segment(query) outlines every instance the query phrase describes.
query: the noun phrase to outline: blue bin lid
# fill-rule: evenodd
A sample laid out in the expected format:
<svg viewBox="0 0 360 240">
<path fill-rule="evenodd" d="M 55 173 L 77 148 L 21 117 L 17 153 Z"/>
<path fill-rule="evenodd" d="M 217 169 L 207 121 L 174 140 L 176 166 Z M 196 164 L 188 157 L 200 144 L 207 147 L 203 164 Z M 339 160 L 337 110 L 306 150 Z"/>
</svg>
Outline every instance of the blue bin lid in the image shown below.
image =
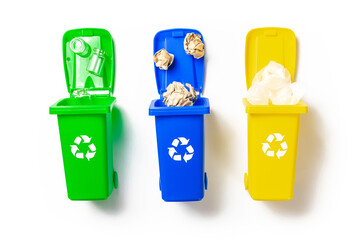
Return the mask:
<svg viewBox="0 0 360 240">
<path fill-rule="evenodd" d="M 162 70 L 154 65 L 158 91 L 162 99 L 162 95 L 166 90 L 167 86 L 174 81 L 180 82 L 183 84 L 187 83 L 191 84 L 194 88 L 201 95 L 203 89 L 204 77 L 204 57 L 196 59 L 191 55 L 186 54 L 184 47 L 184 40 L 187 33 L 191 33 L 200 34 L 203 42 L 204 42 L 202 34 L 198 30 L 192 29 L 188 29 L 178 28 L 174 29 L 164 30 L 157 33 L 154 38 L 154 55 L 158 50 L 164 49 L 170 53 L 174 55 L 174 60 L 171 66 L 166 70 Z"/>
</svg>

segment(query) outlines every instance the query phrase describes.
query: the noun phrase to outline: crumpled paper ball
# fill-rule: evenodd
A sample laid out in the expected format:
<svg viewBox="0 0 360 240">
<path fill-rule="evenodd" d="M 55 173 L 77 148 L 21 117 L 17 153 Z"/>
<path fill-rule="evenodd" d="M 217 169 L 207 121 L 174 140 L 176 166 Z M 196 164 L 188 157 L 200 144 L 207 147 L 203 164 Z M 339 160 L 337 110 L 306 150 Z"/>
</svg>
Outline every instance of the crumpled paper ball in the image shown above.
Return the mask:
<svg viewBox="0 0 360 240">
<path fill-rule="evenodd" d="M 164 49 L 162 49 L 155 53 L 153 59 L 155 63 L 156 67 L 158 67 L 163 70 L 168 70 L 168 67 L 172 64 L 174 59 L 174 55 L 170 53 L 169 53 Z"/>
<path fill-rule="evenodd" d="M 204 45 L 201 39 L 201 35 L 200 34 L 188 33 L 185 38 L 184 41 L 184 46 L 185 52 L 189 55 L 193 55 L 194 57 L 194 58 L 198 59 L 204 56 Z"/>
<path fill-rule="evenodd" d="M 181 83 L 175 81 L 167 87 L 167 91 L 163 94 L 165 106 L 166 104 L 168 107 L 187 106 L 193 106 L 193 105 L 197 98 L 196 92 L 192 86 L 186 82 L 186 86 L 190 89 L 188 91 L 185 86 Z"/>
</svg>

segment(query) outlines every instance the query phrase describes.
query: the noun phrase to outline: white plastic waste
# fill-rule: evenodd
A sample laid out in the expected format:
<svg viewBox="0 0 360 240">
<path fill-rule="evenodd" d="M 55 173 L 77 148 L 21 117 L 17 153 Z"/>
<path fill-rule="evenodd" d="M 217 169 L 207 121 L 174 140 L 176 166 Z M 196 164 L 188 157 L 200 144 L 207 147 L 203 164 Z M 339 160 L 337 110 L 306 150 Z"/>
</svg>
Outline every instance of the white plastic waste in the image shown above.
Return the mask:
<svg viewBox="0 0 360 240">
<path fill-rule="evenodd" d="M 291 83 L 291 76 L 289 71 L 282 65 L 271 60 L 270 63 L 258 72 L 255 76 L 252 82 L 252 86 L 248 90 L 247 94 L 247 98 L 250 103 L 254 105 L 266 105 L 270 104 L 277 105 L 294 105 L 298 103 L 304 94 L 304 90 L 303 86 L 298 83 Z"/>
</svg>

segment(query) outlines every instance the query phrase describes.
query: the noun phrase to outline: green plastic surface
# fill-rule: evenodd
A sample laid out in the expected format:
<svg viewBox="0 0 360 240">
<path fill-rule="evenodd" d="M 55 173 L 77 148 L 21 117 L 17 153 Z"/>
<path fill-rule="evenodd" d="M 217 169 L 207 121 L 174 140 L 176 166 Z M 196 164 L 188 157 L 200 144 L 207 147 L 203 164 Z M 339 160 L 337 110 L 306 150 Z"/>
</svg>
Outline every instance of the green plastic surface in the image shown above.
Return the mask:
<svg viewBox="0 0 360 240">
<path fill-rule="evenodd" d="M 94 114 L 72 115 L 58 115 L 59 128 L 63 159 L 67 190 L 69 199 L 74 200 L 103 200 L 108 198 L 112 192 L 114 183 L 112 136 L 111 132 L 112 128 L 111 124 L 112 112 L 105 114 Z M 89 160 L 85 158 L 79 159 L 74 156 L 71 151 L 71 145 L 75 145 L 74 140 L 79 136 L 88 136 L 92 140 L 89 142 L 96 146 L 96 153 L 94 157 Z M 83 142 L 78 145 L 79 152 L 87 153 L 89 145 Z"/>
<path fill-rule="evenodd" d="M 105 29 L 87 28 L 82 29 L 76 29 L 67 31 L 63 37 L 63 57 L 65 74 L 68 91 L 71 95 L 76 90 L 82 89 L 86 88 L 90 90 L 103 90 L 108 91 L 110 95 L 113 93 L 115 69 L 114 48 L 112 38 L 109 32 Z M 96 50 L 96 49 L 100 49 L 105 52 L 104 58 L 104 62 L 101 75 L 97 75 L 91 72 L 87 69 L 92 57 Z M 76 38 L 81 39 L 87 44 L 91 51 L 84 57 L 73 52 L 70 46 L 70 42 Z"/>
<path fill-rule="evenodd" d="M 57 114 L 67 189 L 69 200 L 103 200 L 108 198 L 117 184 L 117 175 L 113 168 L 112 129 L 112 109 L 116 99 L 112 95 L 114 83 L 114 52 L 112 39 L 108 30 L 88 28 L 72 30 L 65 33 L 63 39 L 63 54 L 65 75 L 70 98 L 61 99 L 50 107 L 50 114 Z M 101 69 L 96 61 L 91 62 L 93 54 L 99 54 L 100 60 L 104 61 Z M 74 44 L 70 47 L 71 40 Z"/>
<path fill-rule="evenodd" d="M 62 99 L 57 102 L 50 107 L 50 114 L 73 114 L 71 115 L 78 114 L 101 114 L 110 113 L 115 102 L 116 98 L 112 97 L 102 96 L 87 96 L 89 97 L 75 98 L 68 98 Z"/>
</svg>

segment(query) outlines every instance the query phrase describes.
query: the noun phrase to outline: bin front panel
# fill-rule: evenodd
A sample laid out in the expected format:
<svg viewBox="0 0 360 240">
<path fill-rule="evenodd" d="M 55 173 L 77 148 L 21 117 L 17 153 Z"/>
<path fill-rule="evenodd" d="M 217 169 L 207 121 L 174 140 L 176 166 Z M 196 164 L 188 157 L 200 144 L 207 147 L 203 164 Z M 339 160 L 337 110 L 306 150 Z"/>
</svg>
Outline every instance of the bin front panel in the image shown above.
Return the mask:
<svg viewBox="0 0 360 240">
<path fill-rule="evenodd" d="M 83 115 L 58 115 L 59 128 L 62 150 L 65 174 L 68 196 L 71 200 L 95 200 L 106 199 L 111 193 L 113 188 L 112 179 L 113 168 L 112 159 L 111 124 L 111 114 L 87 114 Z"/>
<path fill-rule="evenodd" d="M 158 151 L 160 174 L 160 186 L 163 200 L 168 201 L 197 201 L 202 199 L 204 195 L 204 115 L 180 115 L 176 116 L 155 116 Z"/>
<path fill-rule="evenodd" d="M 296 162 L 298 137 L 300 114 L 248 114 L 248 180 L 248 187 L 249 193 L 254 200 L 290 200 L 293 196 Z"/>
</svg>

